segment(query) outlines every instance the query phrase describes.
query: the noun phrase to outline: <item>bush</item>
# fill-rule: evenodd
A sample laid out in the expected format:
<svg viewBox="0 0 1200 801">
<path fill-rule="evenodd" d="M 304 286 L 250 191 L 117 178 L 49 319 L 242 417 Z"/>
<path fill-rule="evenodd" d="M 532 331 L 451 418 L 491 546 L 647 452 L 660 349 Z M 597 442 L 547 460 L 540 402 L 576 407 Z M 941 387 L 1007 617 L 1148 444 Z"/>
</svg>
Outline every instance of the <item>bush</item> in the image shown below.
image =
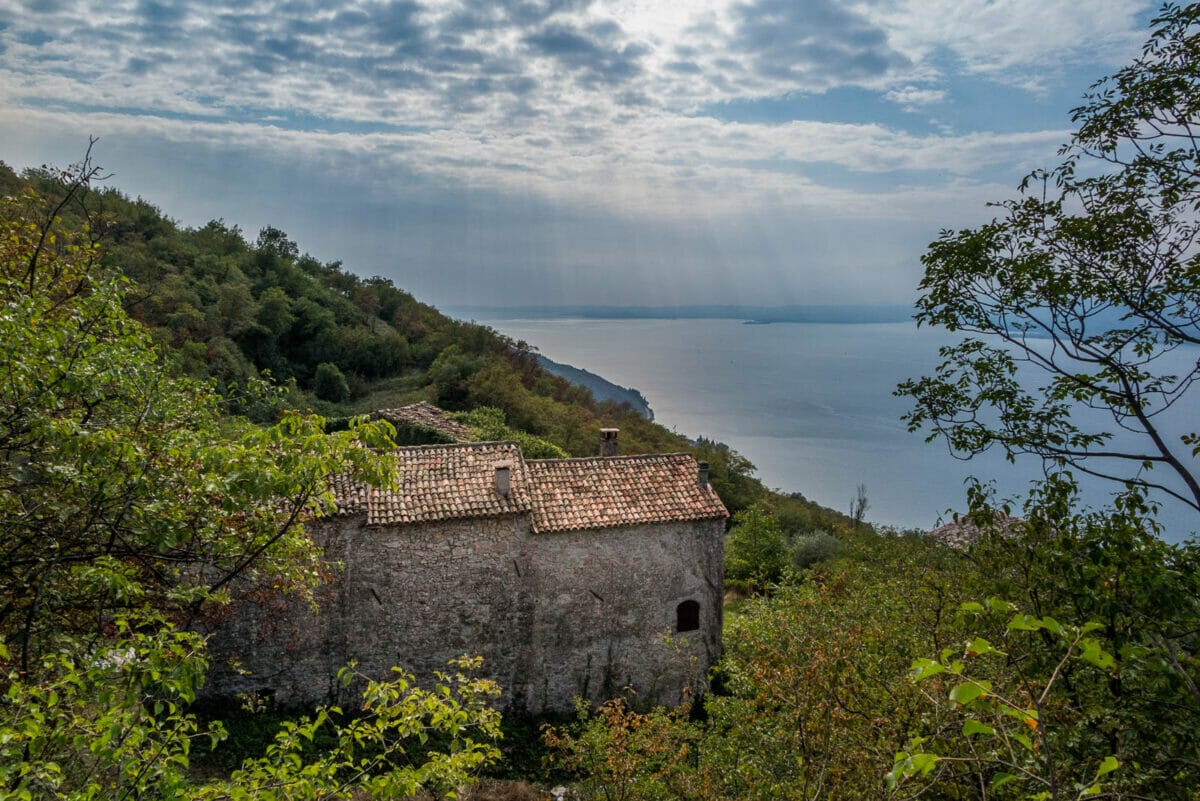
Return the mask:
<svg viewBox="0 0 1200 801">
<path fill-rule="evenodd" d="M 524 457 L 534 459 L 554 459 L 567 458 L 569 454 L 549 441 L 513 428 L 507 425 L 504 412 L 499 409 L 485 406 L 477 408 L 469 412 L 455 413 L 450 416 L 467 426 L 474 441 L 516 441 L 520 446 Z"/>
<path fill-rule="evenodd" d="M 317 365 L 314 380 L 314 391 L 318 398 L 324 400 L 336 403 L 346 400 L 350 394 L 348 382 L 337 366 L 328 362 Z"/>
<path fill-rule="evenodd" d="M 846 549 L 844 541 L 837 537 L 821 530 L 810 534 L 798 537 L 794 540 L 791 550 L 792 565 L 798 570 L 808 569 L 818 564 L 832 560 L 844 554 Z"/>
</svg>

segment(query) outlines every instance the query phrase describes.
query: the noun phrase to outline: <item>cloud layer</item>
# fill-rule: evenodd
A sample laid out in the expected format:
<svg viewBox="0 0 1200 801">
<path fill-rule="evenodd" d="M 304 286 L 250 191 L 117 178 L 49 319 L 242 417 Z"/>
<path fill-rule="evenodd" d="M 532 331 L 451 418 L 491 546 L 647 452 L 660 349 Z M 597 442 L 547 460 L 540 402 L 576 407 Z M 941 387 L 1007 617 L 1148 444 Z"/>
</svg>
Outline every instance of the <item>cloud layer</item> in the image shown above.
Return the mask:
<svg viewBox="0 0 1200 801">
<path fill-rule="evenodd" d="M 547 236 L 585 236 L 588 230 L 642 230 L 646 253 L 615 248 L 648 270 L 668 269 L 671 244 L 699 226 L 740 253 L 748 224 L 778 243 L 759 247 L 750 267 L 775 280 L 769 256 L 780 252 L 798 218 L 809 231 L 834 230 L 849 220 L 871 221 L 901 246 L 961 217 L 962 204 L 981 206 L 997 183 L 1011 186 L 1024 171 L 1048 160 L 1067 135 L 1062 97 L 1075 97 L 1091 80 L 1128 58 L 1144 35 L 1145 9 L 1123 0 L 1079 0 L 1075 2 L 756 0 L 699 4 L 656 0 L 500 0 L 487 4 L 368 0 L 249 0 L 242 2 L 127 0 L 98 4 L 76 0 L 0 1 L 0 127 L 15 150 L 0 158 L 67 161 L 77 154 L 52 151 L 65 131 L 139 145 L 129 151 L 177 153 L 181 165 L 203 153 L 225 153 L 274 175 L 294 167 L 374 209 L 438 208 L 452 215 L 472 196 L 497 198 L 489 208 L 528 208 L 504 246 L 518 251 L 478 255 L 511 264 L 521 264 L 521 250 L 559 254 Z M 130 169 L 162 187 L 183 176 L 167 158 Z M 877 247 L 862 247 L 862 269 L 895 270 L 895 262 L 915 263 L 916 252 L 881 257 Z M 538 269 L 586 270 L 602 258 L 581 251 Z M 548 208 L 573 222 L 552 235 L 537 226 Z M 991 93 L 1012 112 L 1002 119 L 978 100 Z M 387 236 L 380 222 L 345 237 Z M 854 248 L 821 258 L 854 263 Z M 388 265 L 374 263 L 360 269 L 385 272 Z"/>
</svg>

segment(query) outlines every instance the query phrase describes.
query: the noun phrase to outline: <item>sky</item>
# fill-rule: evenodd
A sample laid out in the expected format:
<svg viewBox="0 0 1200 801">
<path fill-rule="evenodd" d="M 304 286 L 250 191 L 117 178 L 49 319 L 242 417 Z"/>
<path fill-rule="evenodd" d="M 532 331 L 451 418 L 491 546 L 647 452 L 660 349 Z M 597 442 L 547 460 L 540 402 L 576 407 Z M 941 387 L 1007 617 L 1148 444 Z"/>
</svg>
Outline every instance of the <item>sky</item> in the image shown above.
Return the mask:
<svg viewBox="0 0 1200 801">
<path fill-rule="evenodd" d="M 95 136 L 94 160 L 113 176 L 108 183 L 154 204 L 185 226 L 200 226 L 215 218 L 241 227 L 252 241 L 265 224 L 283 229 L 301 249 L 364 276 L 381 275 L 437 306 L 906 303 L 915 298 L 923 248 L 942 231 L 989 220 L 988 202 L 1009 199 L 1030 169 L 1052 165 L 1071 131 L 1070 112 L 1091 83 L 1137 55 L 1156 7 L 1136 0 L 716 0 L 495 0 L 469 3 L 366 0 L 30 0 L 0 0 L 0 159 L 16 168 L 77 161 Z"/>
</svg>

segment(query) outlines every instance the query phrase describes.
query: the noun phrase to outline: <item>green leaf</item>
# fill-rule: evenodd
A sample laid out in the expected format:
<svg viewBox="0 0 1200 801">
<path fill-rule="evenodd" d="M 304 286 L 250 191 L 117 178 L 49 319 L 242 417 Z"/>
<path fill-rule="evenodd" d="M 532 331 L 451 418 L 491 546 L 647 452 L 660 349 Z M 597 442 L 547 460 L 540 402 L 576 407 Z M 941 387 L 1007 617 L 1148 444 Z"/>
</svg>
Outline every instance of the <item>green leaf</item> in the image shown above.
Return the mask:
<svg viewBox="0 0 1200 801">
<path fill-rule="evenodd" d="M 1109 756 L 1105 757 L 1098 769 L 1096 775 L 1097 779 L 1118 769 L 1119 763 L 1115 756 Z"/>
<path fill-rule="evenodd" d="M 1011 603 L 995 597 L 989 597 L 986 602 L 989 609 L 994 612 L 1001 613 L 1006 613 L 1014 611 L 1015 606 Z"/>
<path fill-rule="evenodd" d="M 979 735 L 986 735 L 991 736 L 996 734 L 996 730 L 992 727 L 975 720 L 969 720 L 964 722 L 963 731 L 963 735 L 968 737 Z"/>
<path fill-rule="evenodd" d="M 920 775 L 924 776 L 929 774 L 940 759 L 937 755 L 929 753 L 918 753 L 911 756 L 911 762 L 914 772 Z"/>
<path fill-rule="evenodd" d="M 965 650 L 965 655 L 969 657 L 983 656 L 987 654 L 997 652 L 988 640 L 980 637 L 975 637 L 967 643 Z"/>
<path fill-rule="evenodd" d="M 1020 778 L 1017 774 L 1002 772 L 998 772 L 991 780 L 990 785 L 993 789 L 997 789 L 1007 784 Z"/>
<path fill-rule="evenodd" d="M 1089 639 L 1083 641 L 1080 653 L 1078 658 L 1103 670 L 1110 670 L 1115 664 L 1115 658 L 1109 653 L 1104 651 L 1099 641 Z"/>
<path fill-rule="evenodd" d="M 1007 631 L 1036 631 L 1043 628 L 1042 621 L 1031 615 L 1024 613 L 1019 613 L 1013 617 L 1007 626 Z"/>
<path fill-rule="evenodd" d="M 985 696 L 990 688 L 990 684 L 984 681 L 982 682 L 966 682 L 956 685 L 950 692 L 949 696 L 952 701 L 961 704 L 966 704 Z"/>
<path fill-rule="evenodd" d="M 921 681 L 942 673 L 946 672 L 946 667 L 939 662 L 931 659 L 923 658 L 913 661 L 911 668 L 913 681 Z"/>
</svg>

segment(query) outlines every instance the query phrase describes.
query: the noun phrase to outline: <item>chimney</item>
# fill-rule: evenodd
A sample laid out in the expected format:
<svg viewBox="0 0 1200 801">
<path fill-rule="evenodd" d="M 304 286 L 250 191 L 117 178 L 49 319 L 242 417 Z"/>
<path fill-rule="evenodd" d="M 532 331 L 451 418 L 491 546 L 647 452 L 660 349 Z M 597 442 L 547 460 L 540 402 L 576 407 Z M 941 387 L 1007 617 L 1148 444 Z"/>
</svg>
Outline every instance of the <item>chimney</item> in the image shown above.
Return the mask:
<svg viewBox="0 0 1200 801">
<path fill-rule="evenodd" d="M 709 474 L 710 466 L 707 461 L 702 461 L 698 463 L 697 480 L 698 486 L 703 489 L 709 487 Z"/>
<path fill-rule="evenodd" d="M 512 461 L 502 461 L 494 464 L 495 482 L 495 488 L 497 493 L 504 497 L 508 497 L 511 490 L 511 475 Z"/>
<path fill-rule="evenodd" d="M 602 428 L 600 431 L 600 438 L 599 455 L 602 457 L 610 457 L 618 455 L 618 439 L 619 429 L 615 428 Z"/>
</svg>

